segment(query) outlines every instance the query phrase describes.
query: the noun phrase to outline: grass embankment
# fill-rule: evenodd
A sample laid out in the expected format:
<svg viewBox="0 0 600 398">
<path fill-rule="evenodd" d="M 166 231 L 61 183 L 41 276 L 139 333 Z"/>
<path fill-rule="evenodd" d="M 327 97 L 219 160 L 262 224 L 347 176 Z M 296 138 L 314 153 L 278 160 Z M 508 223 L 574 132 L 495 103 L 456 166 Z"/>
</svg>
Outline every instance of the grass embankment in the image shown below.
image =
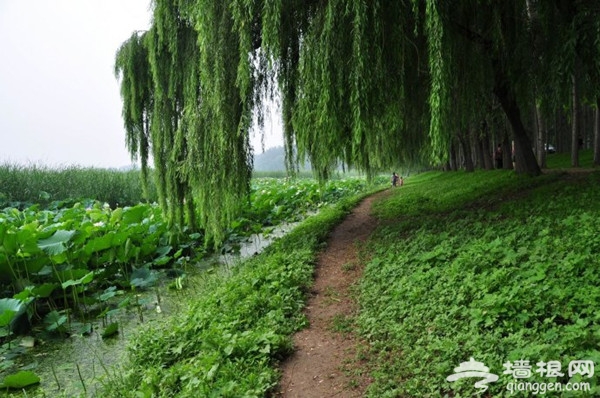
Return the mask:
<svg viewBox="0 0 600 398">
<path fill-rule="evenodd" d="M 548 169 L 567 169 L 571 168 L 571 156 L 570 152 L 566 153 L 547 154 L 546 161 Z M 579 161 L 580 167 L 585 168 L 589 168 L 593 167 L 593 151 L 590 149 L 586 149 L 579 152 Z"/>
<path fill-rule="evenodd" d="M 360 333 L 369 341 L 374 380 L 368 392 L 371 397 L 412 397 L 471 396 L 478 391 L 473 384 L 482 378 L 467 378 L 451 383 L 445 378 L 455 373 L 454 368 L 472 357 L 488 366 L 500 379 L 490 385 L 484 396 L 511 396 L 506 387 L 512 382 L 591 382 L 594 397 L 599 393 L 595 378 L 576 376 L 569 380 L 568 367 L 571 360 L 591 360 L 600 365 L 600 312 L 600 286 L 599 282 L 600 254 L 600 173 L 569 175 L 556 173 L 535 178 L 519 177 L 508 171 L 470 173 L 428 173 L 408 179 L 406 185 L 375 207 L 384 225 L 375 234 L 364 254 L 370 258 L 365 270 L 359 297 L 361 312 L 357 319 Z M 504 374 L 503 363 L 529 360 L 531 378 L 514 379 L 512 374 Z M 560 361 L 564 377 L 546 378 L 537 373 L 540 361 Z M 575 396 L 587 396 L 576 391 Z"/>
<path fill-rule="evenodd" d="M 301 311 L 304 304 L 305 292 L 312 282 L 313 268 L 316 254 L 330 231 L 365 194 L 335 205 L 306 220 L 287 235 L 275 242 L 264 252 L 232 270 L 230 275 L 222 272 L 206 277 L 190 299 L 189 309 L 165 323 L 157 324 L 140 333 L 133 341 L 128 362 L 109 379 L 101 396 L 139 397 L 262 397 L 278 382 L 278 374 L 275 368 L 276 362 L 291 352 L 291 334 L 304 326 L 306 321 Z"/>
</svg>

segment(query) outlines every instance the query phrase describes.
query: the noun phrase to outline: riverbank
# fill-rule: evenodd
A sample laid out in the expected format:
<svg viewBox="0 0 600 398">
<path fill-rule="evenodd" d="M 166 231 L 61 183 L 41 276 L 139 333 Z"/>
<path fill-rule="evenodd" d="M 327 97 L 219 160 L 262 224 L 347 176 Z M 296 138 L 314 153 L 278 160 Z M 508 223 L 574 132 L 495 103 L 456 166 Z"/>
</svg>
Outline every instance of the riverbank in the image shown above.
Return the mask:
<svg viewBox="0 0 600 398">
<path fill-rule="evenodd" d="M 303 311 L 305 293 L 312 282 L 313 264 L 317 253 L 329 232 L 366 194 L 342 202 L 332 207 L 322 209 L 320 213 L 306 220 L 288 234 L 275 242 L 261 254 L 250 259 L 242 266 L 231 269 L 229 274 L 223 270 L 207 276 L 189 304 L 189 308 L 177 316 L 151 326 L 140 333 L 132 343 L 126 363 L 107 380 L 102 395 L 107 396 L 134 397 L 144 395 L 189 397 L 208 396 L 262 396 L 277 384 L 279 376 L 276 367 L 277 362 L 292 352 L 291 335 L 307 324 Z"/>
</svg>

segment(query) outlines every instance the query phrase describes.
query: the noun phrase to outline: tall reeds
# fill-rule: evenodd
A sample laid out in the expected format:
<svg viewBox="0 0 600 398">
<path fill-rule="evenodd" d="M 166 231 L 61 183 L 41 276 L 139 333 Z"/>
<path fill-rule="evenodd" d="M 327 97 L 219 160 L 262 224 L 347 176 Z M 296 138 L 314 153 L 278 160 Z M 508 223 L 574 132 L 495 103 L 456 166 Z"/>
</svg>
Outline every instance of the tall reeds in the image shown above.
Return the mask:
<svg viewBox="0 0 600 398">
<path fill-rule="evenodd" d="M 17 202 L 24 203 L 39 203 L 44 205 L 54 201 L 59 201 L 77 199 L 93 199 L 109 203 L 112 206 L 124 206 L 146 201 L 154 202 L 157 198 L 156 190 L 152 180 L 148 185 L 148 199 L 143 196 L 142 184 L 140 172 L 136 169 L 128 170 L 105 169 L 75 166 L 62 166 L 55 168 L 35 164 L 23 165 L 5 163 L 0 165 L 0 206 Z"/>
</svg>

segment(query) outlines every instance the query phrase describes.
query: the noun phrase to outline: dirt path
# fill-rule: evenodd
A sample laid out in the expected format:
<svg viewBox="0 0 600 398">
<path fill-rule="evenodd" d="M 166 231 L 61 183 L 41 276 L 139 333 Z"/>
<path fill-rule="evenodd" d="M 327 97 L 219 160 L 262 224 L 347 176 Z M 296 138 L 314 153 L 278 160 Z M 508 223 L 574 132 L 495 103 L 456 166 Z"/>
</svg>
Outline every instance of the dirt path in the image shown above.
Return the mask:
<svg viewBox="0 0 600 398">
<path fill-rule="evenodd" d="M 359 342 L 355 336 L 344 331 L 351 328 L 346 318 L 358 309 L 351 297 L 350 287 L 360 278 L 364 264 L 360 264 L 357 254 L 356 242 L 364 242 L 374 230 L 378 221 L 370 215 L 371 203 L 379 197 L 385 195 L 388 191 L 383 191 L 367 198 L 359 204 L 345 220 L 333 230 L 329 238 L 326 249 L 319 255 L 315 273 L 315 279 L 305 311 L 309 321 L 309 327 L 294 336 L 295 353 L 282 364 L 282 377 L 278 391 L 274 396 L 293 398 L 360 397 L 369 383 L 368 375 L 355 360 Z"/>
</svg>

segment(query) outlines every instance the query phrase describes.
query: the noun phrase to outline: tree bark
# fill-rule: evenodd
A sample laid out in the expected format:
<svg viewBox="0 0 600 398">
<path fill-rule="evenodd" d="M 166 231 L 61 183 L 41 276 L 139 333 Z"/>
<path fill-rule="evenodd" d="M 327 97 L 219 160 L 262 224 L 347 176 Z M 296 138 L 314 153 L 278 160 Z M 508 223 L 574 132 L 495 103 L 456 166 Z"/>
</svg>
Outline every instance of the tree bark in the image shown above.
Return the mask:
<svg viewBox="0 0 600 398">
<path fill-rule="evenodd" d="M 546 157 L 547 152 L 546 147 L 547 143 L 546 130 L 546 126 L 544 118 L 541 111 L 540 107 L 536 105 L 535 109 L 536 119 L 537 143 L 537 157 L 540 168 L 547 168 Z"/>
<path fill-rule="evenodd" d="M 484 159 L 483 146 L 481 137 L 477 136 L 476 137 L 474 133 L 473 141 L 474 145 L 474 150 L 476 151 L 476 155 L 477 167 L 481 169 L 484 169 L 485 165 L 484 164 Z"/>
<path fill-rule="evenodd" d="M 493 160 L 492 155 L 493 150 L 490 147 L 490 142 L 489 131 L 486 123 L 484 127 L 483 137 L 480 141 L 482 148 L 483 157 L 484 161 L 484 166 L 485 170 L 493 170 L 494 168 Z"/>
<path fill-rule="evenodd" d="M 459 133 L 459 139 L 463 153 L 464 157 L 465 165 L 465 170 L 468 172 L 474 172 L 474 165 L 471 152 L 471 146 L 469 136 L 470 136 L 468 128 L 463 135 L 463 133 Z"/>
<path fill-rule="evenodd" d="M 579 151 L 581 136 L 579 131 L 580 119 L 580 112 L 579 87 L 579 79 L 576 72 L 572 76 L 572 126 L 571 133 L 571 167 L 579 167 Z"/>
<path fill-rule="evenodd" d="M 514 94 L 498 62 L 494 62 L 495 79 L 494 92 L 498 99 L 512 127 L 515 149 L 514 153 L 515 163 L 515 172 L 536 176 L 541 174 L 541 170 L 534 155 L 530 140 L 527 134 L 521 118 L 521 113 Z"/>
<path fill-rule="evenodd" d="M 503 134 L 502 142 L 503 160 L 503 169 L 510 170 L 514 169 L 513 168 L 512 151 L 511 142 L 509 138 L 508 130 L 506 127 Z"/>
<path fill-rule="evenodd" d="M 600 97 L 598 97 L 596 101 L 597 102 L 595 111 L 594 134 L 594 149 L 593 162 L 594 166 L 600 166 Z"/>
<path fill-rule="evenodd" d="M 450 169 L 453 171 L 457 171 L 459 169 L 458 164 L 456 147 L 454 142 L 452 142 L 450 148 L 450 157 L 449 161 L 450 165 Z"/>
</svg>

